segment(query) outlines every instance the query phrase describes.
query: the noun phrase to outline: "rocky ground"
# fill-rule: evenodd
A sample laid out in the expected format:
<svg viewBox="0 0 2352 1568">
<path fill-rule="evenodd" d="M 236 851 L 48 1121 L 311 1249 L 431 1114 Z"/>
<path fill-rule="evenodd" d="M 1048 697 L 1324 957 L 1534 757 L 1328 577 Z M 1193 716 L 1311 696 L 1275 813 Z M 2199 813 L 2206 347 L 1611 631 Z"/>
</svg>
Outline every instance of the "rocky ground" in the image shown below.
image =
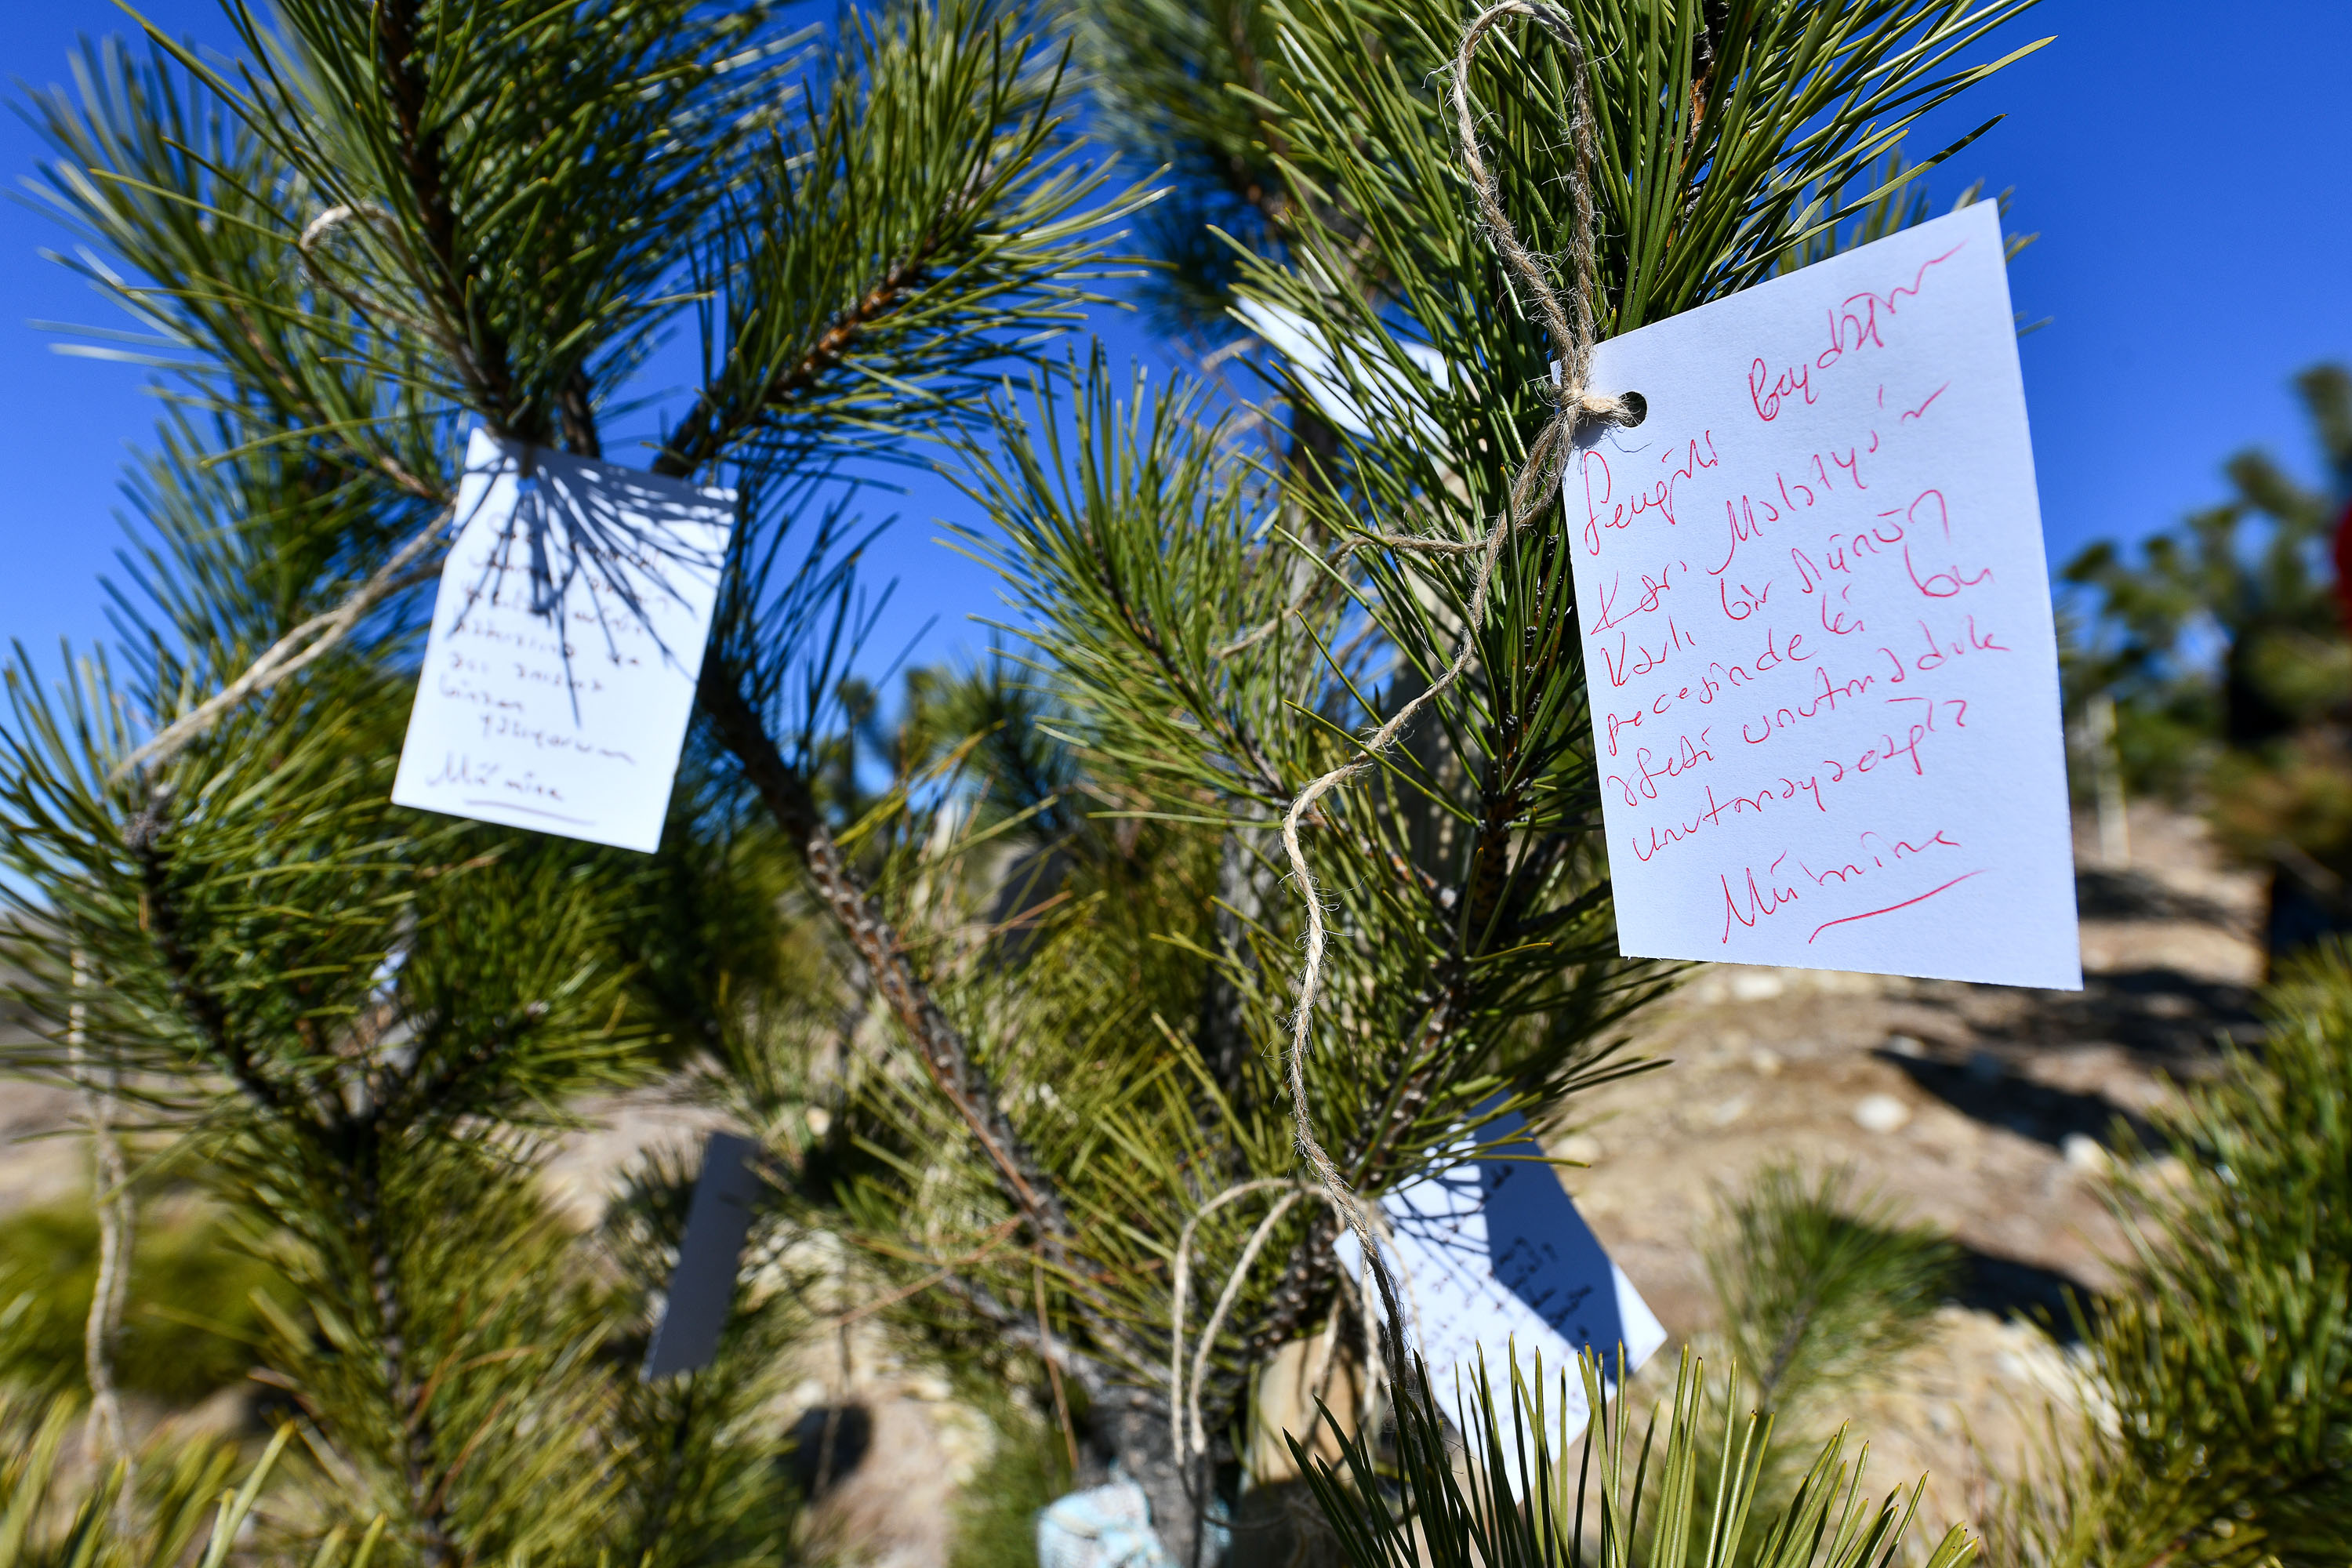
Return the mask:
<svg viewBox="0 0 2352 1568">
<path fill-rule="evenodd" d="M 1812 972 L 1710 966 L 1643 1025 L 1634 1047 L 1674 1064 L 1580 1098 L 1555 1152 L 1591 1163 L 1567 1182 L 1598 1234 L 1675 1337 L 1706 1337 L 1716 1315 L 1698 1247 L 1717 1211 L 1717 1195 L 1771 1161 L 1847 1165 L 1910 1216 L 1948 1229 L 1966 1249 L 1969 1269 L 1959 1299 L 1942 1310 L 1934 1338 L 1894 1372 L 1889 1388 L 1845 1412 L 1874 1446 L 1873 1471 L 1883 1480 L 1930 1472 L 1929 1516 L 1940 1522 L 1973 1514 L 1988 1477 L 2012 1470 L 2051 1394 L 2067 1386 L 2063 1352 L 2024 1323 L 2042 1316 L 2066 1339 L 2065 1290 L 2100 1291 L 2120 1237 L 2095 1193 L 2116 1121 L 2137 1121 L 2179 1080 L 2210 1072 L 2219 1061 L 2218 1037 L 2254 1033 L 2253 988 L 2261 977 L 2258 885 L 2216 867 L 2196 822 L 2151 811 L 2135 817 L 2132 866 L 2103 868 L 2088 838 L 2077 846 L 2085 990 L 2074 994 Z"/>
<path fill-rule="evenodd" d="M 1872 1445 L 1877 1482 L 1930 1473 L 1932 1522 L 1971 1516 L 1993 1474 L 2011 1468 L 2047 1401 L 2069 1385 L 2064 1351 L 2022 1321 L 2039 1312 L 2064 1331 L 2063 1291 L 2100 1291 L 2119 1238 L 2095 1195 L 2116 1120 L 2140 1117 L 2179 1079 L 2212 1070 L 2219 1037 L 2252 1034 L 2258 888 L 2216 865 L 2194 821 L 2149 810 L 2134 816 L 2132 865 L 2103 868 L 2087 836 L 2078 847 L 2085 989 L 2077 994 L 1800 971 L 1708 967 L 1637 1026 L 1632 1049 L 1674 1064 L 1578 1098 L 1553 1148 L 1590 1165 L 1567 1180 L 1585 1215 L 1677 1341 L 1707 1346 L 1716 1311 L 1699 1253 L 1722 1190 L 1738 1187 L 1767 1162 L 1847 1165 L 1910 1216 L 1945 1227 L 1965 1247 L 1970 1266 L 1960 1297 L 1941 1310 L 1933 1338 L 1847 1413 Z M 980 1471 L 992 1440 L 986 1423 L 949 1397 L 944 1381 L 865 1342 L 820 1357 L 794 1400 L 813 1412 L 862 1405 L 858 1465 L 835 1489 L 819 1525 L 854 1558 L 899 1568 L 937 1568 L 957 1487 Z M 654 1095 L 591 1106 L 598 1131 L 576 1136 L 549 1173 L 553 1196 L 584 1226 L 594 1221 L 618 1169 L 646 1146 L 691 1144 L 709 1118 Z M 0 1085 L 0 1215 L 83 1191 L 86 1155 L 73 1137 L 54 1137 L 74 1112 L 68 1094 Z"/>
</svg>

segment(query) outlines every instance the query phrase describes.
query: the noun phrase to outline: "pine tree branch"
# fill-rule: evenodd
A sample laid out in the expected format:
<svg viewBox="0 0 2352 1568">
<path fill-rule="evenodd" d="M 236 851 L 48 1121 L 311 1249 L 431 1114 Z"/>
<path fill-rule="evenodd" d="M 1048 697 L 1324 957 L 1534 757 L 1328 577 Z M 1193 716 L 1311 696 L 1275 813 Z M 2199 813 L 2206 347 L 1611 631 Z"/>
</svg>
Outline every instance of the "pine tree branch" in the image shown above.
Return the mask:
<svg viewBox="0 0 2352 1568">
<path fill-rule="evenodd" d="M 398 154 L 445 295 L 442 302 L 457 331 L 459 369 L 474 381 L 494 425 L 502 430 L 513 414 L 514 390 L 506 342 L 496 331 L 478 324 L 472 304 L 478 275 L 471 258 L 462 254 L 444 164 L 442 130 L 425 122 L 432 90 L 418 28 L 421 7 L 415 0 L 377 0 L 375 15 L 381 77 L 391 102 L 399 142 Z"/>
<path fill-rule="evenodd" d="M 591 458 L 602 457 L 601 440 L 593 405 L 593 386 L 584 366 L 574 368 L 557 396 L 557 409 L 565 447 L 573 455 Z"/>
<path fill-rule="evenodd" d="M 771 407 L 813 390 L 824 374 L 841 363 L 862 333 L 886 319 L 921 286 L 937 245 L 935 226 L 904 260 L 889 268 L 853 305 L 840 312 L 790 366 L 769 381 L 757 395 L 736 408 L 726 408 L 708 387 L 673 432 L 651 468 L 654 473 L 682 479 L 719 458 Z"/>
<path fill-rule="evenodd" d="M 300 1107 L 286 1089 L 266 1074 L 234 1028 L 223 1002 L 201 981 L 193 952 L 188 947 L 177 899 L 170 882 L 169 865 L 159 843 L 169 824 L 163 801 L 154 800 L 125 826 L 122 837 L 139 869 L 142 921 L 172 978 L 173 992 L 212 1055 L 255 1105 L 289 1121 Z"/>
<path fill-rule="evenodd" d="M 437 564 L 416 564 L 439 540 L 453 513 L 446 510 L 403 544 L 382 566 L 332 609 L 312 616 L 293 627 L 228 685 L 129 753 L 112 771 L 110 778 L 119 783 L 143 765 L 158 765 L 171 759 L 248 697 L 313 663 L 343 641 L 375 605 L 396 593 L 429 579 L 438 569 Z"/>
<path fill-rule="evenodd" d="M 938 1005 L 875 897 L 866 889 L 825 826 L 801 775 L 791 767 L 733 675 L 714 659 L 706 662 L 698 697 L 718 736 L 797 849 L 824 904 L 872 976 L 874 984 L 919 1054 L 936 1086 L 970 1129 L 995 1170 L 998 1183 L 1056 1263 L 1064 1262 L 1074 1231 L 1058 1193 L 997 1103 L 992 1087 L 973 1060 L 969 1047 Z"/>
<path fill-rule="evenodd" d="M 346 1120 L 338 1131 L 336 1158 L 352 1178 L 352 1232 L 366 1260 L 368 1296 L 376 1314 L 378 1371 L 383 1381 L 395 1436 L 395 1456 L 409 1504 L 410 1520 L 425 1568 L 448 1568 L 459 1556 L 444 1505 L 445 1487 L 435 1484 L 435 1428 L 429 1411 L 430 1390 L 420 1385 L 409 1363 L 405 1307 L 401 1295 L 397 1256 L 386 1233 L 381 1190 L 381 1146 L 376 1118 L 368 1115 Z"/>
</svg>

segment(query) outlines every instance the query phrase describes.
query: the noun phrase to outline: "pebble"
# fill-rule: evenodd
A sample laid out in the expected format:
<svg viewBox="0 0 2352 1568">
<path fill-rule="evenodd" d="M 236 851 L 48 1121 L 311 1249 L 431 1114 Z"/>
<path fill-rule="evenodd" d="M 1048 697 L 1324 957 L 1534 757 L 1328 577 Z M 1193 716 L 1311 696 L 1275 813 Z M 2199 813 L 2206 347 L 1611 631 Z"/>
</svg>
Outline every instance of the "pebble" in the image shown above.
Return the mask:
<svg viewBox="0 0 2352 1568">
<path fill-rule="evenodd" d="M 1779 997 L 1785 991 L 1785 983 L 1777 974 L 1740 974 L 1733 978 L 1730 988 L 1733 999 L 1741 1002 L 1768 1000 Z"/>
<path fill-rule="evenodd" d="M 1908 1059 L 1920 1059 L 1926 1057 L 1927 1051 L 1923 1042 L 1907 1035 L 1897 1034 L 1890 1037 L 1885 1043 L 1885 1049 L 1894 1055 Z"/>
<path fill-rule="evenodd" d="M 1750 1053 L 1748 1060 L 1750 1068 L 1759 1076 L 1768 1077 L 1777 1076 L 1783 1067 L 1783 1058 L 1777 1053 L 1768 1048 L 1759 1047 Z"/>
<path fill-rule="evenodd" d="M 2061 1144 L 2062 1156 L 2067 1165 L 2080 1171 L 2090 1172 L 2105 1171 L 2110 1162 L 2105 1149 L 2097 1140 L 2080 1132 L 2066 1134 Z"/>
<path fill-rule="evenodd" d="M 1853 1114 L 1854 1121 L 1864 1130 L 1874 1133 L 1888 1134 L 1899 1131 L 1911 1120 L 1912 1111 L 1905 1102 L 1894 1096 L 1883 1093 L 1867 1096 L 1855 1106 Z"/>
<path fill-rule="evenodd" d="M 1603 1146 L 1598 1138 L 1590 1133 L 1580 1132 L 1570 1135 L 1559 1144 L 1559 1157 L 1577 1163 L 1588 1166 L 1597 1163 L 1602 1157 Z"/>
</svg>

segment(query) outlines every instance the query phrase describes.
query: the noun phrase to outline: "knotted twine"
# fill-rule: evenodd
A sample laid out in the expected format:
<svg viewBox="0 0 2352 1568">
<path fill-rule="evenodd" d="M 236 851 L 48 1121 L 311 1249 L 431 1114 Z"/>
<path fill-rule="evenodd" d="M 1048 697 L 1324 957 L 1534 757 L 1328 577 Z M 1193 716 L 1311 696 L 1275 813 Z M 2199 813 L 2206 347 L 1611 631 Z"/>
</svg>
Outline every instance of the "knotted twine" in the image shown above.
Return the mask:
<svg viewBox="0 0 2352 1568">
<path fill-rule="evenodd" d="M 1208 1449 L 1202 1402 L 1210 1357 L 1234 1300 L 1272 1231 L 1287 1211 L 1303 1196 L 1331 1196 L 1306 1184 L 1281 1178 L 1265 1178 L 1234 1184 L 1202 1205 L 1182 1226 L 1173 1263 L 1172 1326 L 1170 1365 L 1171 1445 L 1181 1468 Z M 1283 1194 L 1252 1231 L 1202 1330 L 1188 1383 L 1185 1374 L 1185 1327 L 1192 1240 L 1197 1228 L 1211 1213 L 1241 1197 L 1272 1189 Z M 1377 1394 L 1384 1371 L 1377 1336 L 1369 1272 L 1359 1278 L 1363 1298 L 1360 1305 L 1365 1331 L 1366 1378 L 1364 1401 L 1367 1410 Z M 1336 1335 L 1328 1343 L 1322 1371 L 1301 1381 L 1317 1385 L 1318 1400 L 1337 1352 Z"/>
<path fill-rule="evenodd" d="M 1359 745 L 1354 758 L 1309 783 L 1290 804 L 1281 825 L 1284 846 L 1307 911 L 1305 959 L 1286 1066 L 1297 1146 L 1362 1247 L 1387 1310 L 1392 1360 L 1403 1368 L 1401 1304 L 1363 1208 L 1314 1132 L 1304 1073 L 1328 935 L 1323 905 L 1300 838 L 1300 824 L 1322 795 L 1371 769 L 1416 716 L 1460 679 L 1475 657 L 1475 634 L 1484 618 L 1497 561 L 1510 536 L 1546 505 L 1580 424 L 1587 419 L 1631 426 L 1641 415 L 1624 399 L 1594 393 L 1587 384 L 1596 333 L 1591 300 L 1597 288 L 1597 247 L 1591 171 L 1596 159 L 1580 40 L 1570 17 L 1542 0 L 1500 0 L 1470 21 L 1458 46 L 1451 86 L 1460 152 L 1487 237 L 1538 312 L 1558 353 L 1558 380 L 1545 388 L 1554 411 L 1531 444 L 1502 511 L 1481 543 L 1399 535 L 1378 535 L 1380 542 L 1402 551 L 1438 554 L 1477 553 L 1472 588 L 1456 650 L 1444 672 Z M 1531 17 L 1551 34 L 1568 54 L 1570 106 L 1571 236 L 1567 258 L 1572 284 L 1566 302 L 1553 288 L 1542 260 L 1521 242 L 1502 205 L 1478 141 L 1469 84 L 1472 58 L 1483 36 L 1513 15 Z"/>
</svg>

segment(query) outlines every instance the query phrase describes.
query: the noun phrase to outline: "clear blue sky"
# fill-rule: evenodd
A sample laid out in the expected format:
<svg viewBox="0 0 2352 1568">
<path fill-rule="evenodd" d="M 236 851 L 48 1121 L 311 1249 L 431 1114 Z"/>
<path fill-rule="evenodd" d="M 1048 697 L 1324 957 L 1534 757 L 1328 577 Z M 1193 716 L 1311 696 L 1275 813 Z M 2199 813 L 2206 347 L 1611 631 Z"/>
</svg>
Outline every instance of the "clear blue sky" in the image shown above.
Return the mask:
<svg viewBox="0 0 2352 1568">
<path fill-rule="evenodd" d="M 2042 236 L 2011 270 L 2018 309 L 2053 321 L 2021 343 L 2051 555 L 2060 562 L 2091 538 L 2140 535 L 2220 492 L 2219 464 L 2239 447 L 2265 444 L 2305 471 L 2315 460 L 2286 378 L 2316 360 L 2352 358 L 2352 13 L 2344 0 L 2243 0 L 2221 9 L 2179 0 L 2046 0 L 2002 47 L 2053 33 L 2058 41 L 1972 94 L 1966 122 L 2003 111 L 2010 118 L 1937 175 L 1934 189 L 1947 196 L 1974 179 L 2016 191 L 2011 226 Z M 145 439 L 155 410 L 134 368 L 54 355 L 32 319 L 108 323 L 103 304 L 37 251 L 61 243 L 61 232 L 34 210 L 0 207 L 0 445 L 9 482 L 0 504 L 0 635 L 46 649 L 105 635 L 100 576 L 119 543 L 117 482 L 127 444 Z M 880 640 L 894 648 L 935 616 L 918 657 L 967 655 L 986 646 L 987 634 L 964 617 L 994 610 L 994 587 L 985 570 L 935 544 L 942 518 L 971 521 L 955 491 L 927 483 L 896 504 L 904 518 L 875 566 L 901 582 Z M 0 79 L 42 85 L 64 79 L 76 38 L 130 26 L 106 0 L 24 0 L 0 37 Z M 143 11 L 165 28 L 218 45 L 229 39 L 212 0 L 146 0 Z M 40 152 L 31 130 L 13 117 L 0 128 L 0 169 L 28 174 Z M 1111 327 L 1116 353 L 1149 347 L 1131 317 Z"/>
</svg>

